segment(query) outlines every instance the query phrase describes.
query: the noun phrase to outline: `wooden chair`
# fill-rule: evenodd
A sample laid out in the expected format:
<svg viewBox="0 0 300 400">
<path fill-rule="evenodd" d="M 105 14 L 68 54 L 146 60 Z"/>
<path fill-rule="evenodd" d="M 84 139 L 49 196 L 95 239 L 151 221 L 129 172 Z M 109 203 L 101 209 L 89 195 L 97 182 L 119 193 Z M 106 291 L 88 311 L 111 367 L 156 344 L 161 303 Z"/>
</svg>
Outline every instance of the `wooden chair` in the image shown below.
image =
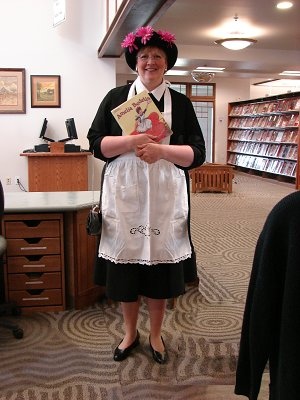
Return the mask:
<svg viewBox="0 0 300 400">
<path fill-rule="evenodd" d="M 192 182 L 192 193 L 205 192 L 223 192 L 232 193 L 232 180 L 234 176 L 233 167 L 228 165 L 222 164 L 206 163 L 201 166 L 190 171 L 190 175 Z"/>
</svg>

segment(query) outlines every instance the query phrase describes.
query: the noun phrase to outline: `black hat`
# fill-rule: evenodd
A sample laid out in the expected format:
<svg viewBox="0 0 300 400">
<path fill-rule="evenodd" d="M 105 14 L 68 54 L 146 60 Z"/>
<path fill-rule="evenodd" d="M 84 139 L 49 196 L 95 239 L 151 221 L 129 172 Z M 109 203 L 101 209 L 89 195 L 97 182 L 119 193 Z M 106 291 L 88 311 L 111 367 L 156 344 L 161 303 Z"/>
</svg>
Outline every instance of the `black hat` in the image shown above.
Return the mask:
<svg viewBox="0 0 300 400">
<path fill-rule="evenodd" d="M 134 32 L 129 33 L 125 38 L 121 44 L 122 47 L 125 48 L 125 55 L 126 61 L 129 66 L 132 70 L 136 70 L 136 60 L 137 54 L 141 48 L 148 46 L 158 47 L 164 51 L 166 55 L 167 59 L 167 69 L 171 69 L 175 64 L 177 59 L 178 51 L 177 47 L 174 42 L 175 40 L 175 36 L 168 32 L 159 30 L 156 33 L 150 25 L 146 27 L 140 27 Z"/>
</svg>

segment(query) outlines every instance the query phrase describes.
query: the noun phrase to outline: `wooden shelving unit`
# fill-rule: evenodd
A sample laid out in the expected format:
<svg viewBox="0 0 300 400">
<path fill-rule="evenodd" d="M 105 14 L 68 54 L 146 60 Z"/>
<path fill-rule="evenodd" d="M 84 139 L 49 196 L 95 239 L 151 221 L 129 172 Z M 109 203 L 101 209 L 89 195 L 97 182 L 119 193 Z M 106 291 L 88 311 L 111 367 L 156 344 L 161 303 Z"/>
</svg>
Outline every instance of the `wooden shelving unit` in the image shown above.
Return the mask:
<svg viewBox="0 0 300 400">
<path fill-rule="evenodd" d="M 299 161 L 299 123 L 300 91 L 295 93 L 273 96 L 245 101 L 235 102 L 229 103 L 228 118 L 228 130 L 227 163 L 245 171 L 258 174 L 271 178 L 279 179 L 295 183 L 298 189 L 300 182 L 298 169 Z"/>
</svg>

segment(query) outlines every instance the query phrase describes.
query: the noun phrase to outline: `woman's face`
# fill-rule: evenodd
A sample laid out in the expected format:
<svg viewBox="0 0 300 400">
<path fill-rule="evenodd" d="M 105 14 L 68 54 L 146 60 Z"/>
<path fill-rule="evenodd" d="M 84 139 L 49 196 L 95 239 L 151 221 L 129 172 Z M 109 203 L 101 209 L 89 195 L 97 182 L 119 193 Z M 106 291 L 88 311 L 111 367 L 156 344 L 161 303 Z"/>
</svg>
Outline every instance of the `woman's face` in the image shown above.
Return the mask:
<svg viewBox="0 0 300 400">
<path fill-rule="evenodd" d="M 161 84 L 164 74 L 167 69 L 167 61 L 165 52 L 159 48 L 150 46 L 141 49 L 137 55 L 137 62 L 136 67 L 141 80 L 144 85 L 148 90 L 152 90 Z"/>
</svg>

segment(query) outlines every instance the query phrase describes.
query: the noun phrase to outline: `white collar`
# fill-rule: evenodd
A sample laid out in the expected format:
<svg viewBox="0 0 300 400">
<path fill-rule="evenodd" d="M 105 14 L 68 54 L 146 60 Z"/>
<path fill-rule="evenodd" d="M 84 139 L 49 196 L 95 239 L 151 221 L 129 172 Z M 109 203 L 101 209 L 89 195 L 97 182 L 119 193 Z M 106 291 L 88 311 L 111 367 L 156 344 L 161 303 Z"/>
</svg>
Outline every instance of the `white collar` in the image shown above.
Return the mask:
<svg viewBox="0 0 300 400">
<path fill-rule="evenodd" d="M 164 93 L 166 88 L 166 82 L 163 80 L 161 84 L 156 88 L 152 91 L 150 92 L 159 102 Z M 137 77 L 135 84 L 136 92 L 139 93 L 143 91 L 143 90 L 147 90 L 149 92 L 143 84 L 140 79 L 140 77 Z"/>
</svg>

